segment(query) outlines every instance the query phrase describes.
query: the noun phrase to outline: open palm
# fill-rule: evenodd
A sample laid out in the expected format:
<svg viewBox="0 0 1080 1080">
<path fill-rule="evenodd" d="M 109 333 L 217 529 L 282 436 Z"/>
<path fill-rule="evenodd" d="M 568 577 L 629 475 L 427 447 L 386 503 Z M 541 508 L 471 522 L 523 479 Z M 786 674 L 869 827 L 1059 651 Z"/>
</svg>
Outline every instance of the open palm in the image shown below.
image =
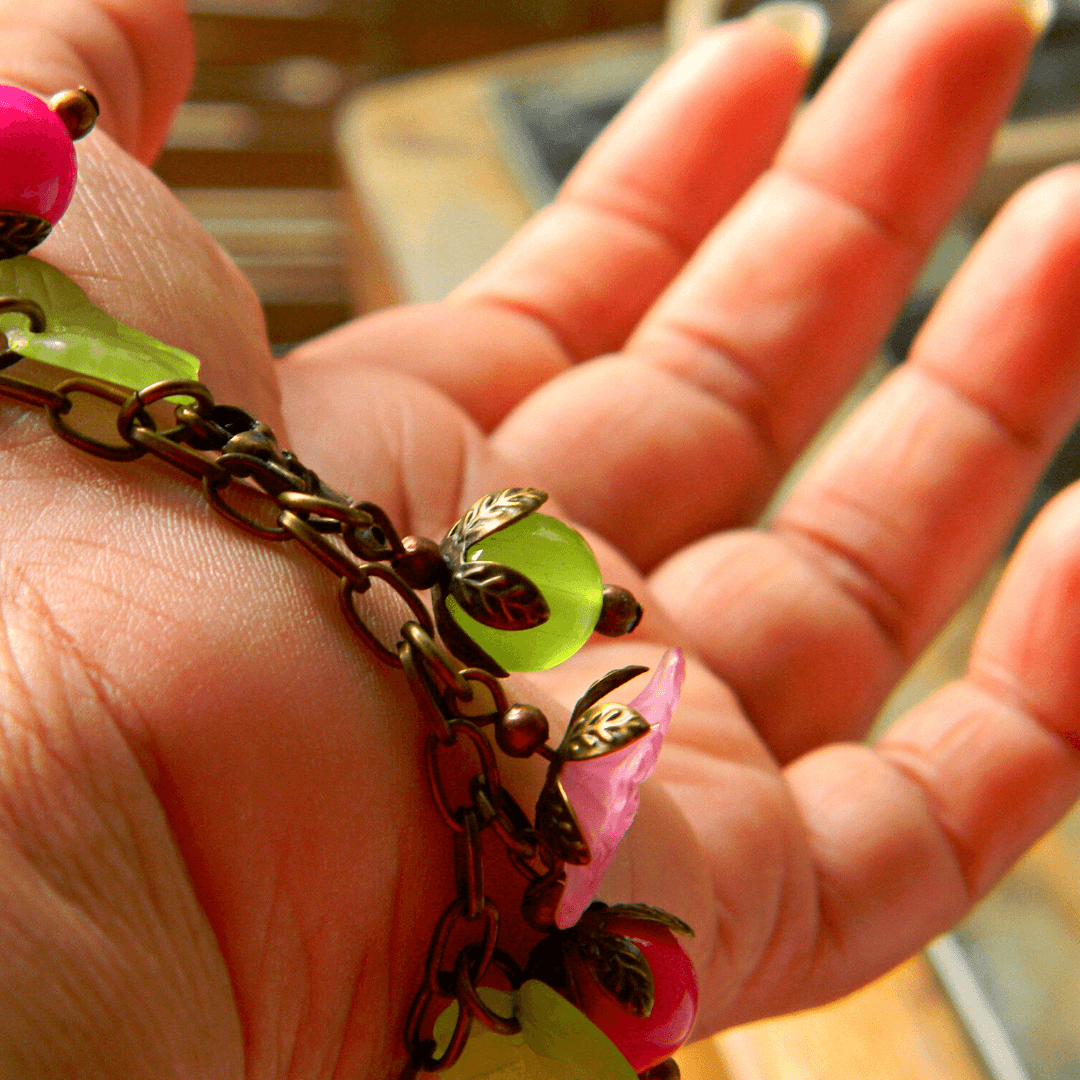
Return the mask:
<svg viewBox="0 0 1080 1080">
<path fill-rule="evenodd" d="M 633 638 L 598 644 L 514 693 L 522 700 L 573 700 L 597 674 L 680 643 L 692 657 L 682 704 L 640 815 L 604 887 L 611 896 L 663 905 L 691 923 L 704 996 L 701 1031 L 835 997 L 882 972 L 955 921 L 1080 793 L 1080 632 L 1072 615 L 1080 577 L 1080 495 L 1068 490 L 1041 515 L 1017 553 L 981 630 L 968 676 L 917 707 L 872 748 L 859 742 L 885 695 L 994 559 L 1046 461 L 1080 409 L 1080 172 L 1066 168 L 1037 181 L 1008 204 L 946 294 L 905 363 L 861 408 L 763 530 L 750 527 L 782 475 L 880 344 L 929 248 L 970 185 L 1021 76 L 1035 34 L 1014 0 L 894 0 L 789 130 L 806 74 L 784 34 L 760 21 L 731 24 L 706 36 L 663 69 L 592 150 L 559 197 L 489 266 L 442 304 L 379 313 L 271 361 L 251 289 L 139 162 L 153 157 L 190 70 L 190 42 L 179 6 L 154 0 L 58 0 L 35 8 L 0 2 L 4 79 L 47 93 L 82 82 L 100 94 L 104 128 L 80 146 L 81 187 L 68 216 L 40 252 L 114 316 L 197 354 L 216 397 L 251 409 L 332 486 L 383 505 L 402 530 L 438 538 L 475 497 L 515 483 L 538 486 L 595 541 L 606 579 L 634 589 L 648 614 Z M 10 405 L 1 410 L 0 677 L 0 1072 L 15 1077 L 386 1077 L 403 1064 L 401 1030 L 431 929 L 452 890 L 452 850 L 422 778 L 423 731 L 403 678 L 371 661 L 341 623 L 327 577 L 300 554 L 235 532 L 188 487 L 154 465 L 112 466 L 57 443 L 38 415 Z"/>
</svg>

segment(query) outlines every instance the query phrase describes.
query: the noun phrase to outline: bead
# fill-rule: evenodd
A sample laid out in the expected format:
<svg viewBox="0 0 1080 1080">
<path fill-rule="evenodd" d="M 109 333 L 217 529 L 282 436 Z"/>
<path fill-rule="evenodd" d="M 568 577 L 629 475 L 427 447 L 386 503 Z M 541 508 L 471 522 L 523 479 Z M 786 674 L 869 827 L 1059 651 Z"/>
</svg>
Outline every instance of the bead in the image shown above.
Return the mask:
<svg viewBox="0 0 1080 1080">
<path fill-rule="evenodd" d="M 71 136 L 63 120 L 43 101 L 27 91 L 12 86 L 0 86 L 0 213 L 31 215 L 55 225 L 69 204 L 76 183 L 76 159 Z"/>
<path fill-rule="evenodd" d="M 546 515 L 533 513 L 476 543 L 468 552 L 468 560 L 495 562 L 519 571 L 532 581 L 547 602 L 551 614 L 545 623 L 527 630 L 501 630 L 485 626 L 465 613 L 451 596 L 445 603 L 451 616 L 473 641 L 506 670 L 522 672 L 542 670 L 553 667 L 578 651 L 590 637 L 600 613 L 603 597 L 603 583 L 595 556 L 583 537 L 564 523 Z"/>
<path fill-rule="evenodd" d="M 65 125 L 73 141 L 83 138 L 93 129 L 100 114 L 100 107 L 96 97 L 86 88 L 81 86 L 74 90 L 68 89 L 53 95 L 48 104 Z"/>
<path fill-rule="evenodd" d="M 547 741 L 549 734 L 548 720 L 541 710 L 531 705 L 514 704 L 496 722 L 495 728 L 496 742 L 500 749 L 509 756 L 523 758 L 529 757 L 542 745 Z"/>
<path fill-rule="evenodd" d="M 411 588 L 425 590 L 446 578 L 447 569 L 438 544 L 434 541 L 426 538 L 414 536 L 407 536 L 402 539 L 403 553 L 393 559 L 392 565 Z"/>
<path fill-rule="evenodd" d="M 571 996 L 577 1006 L 619 1049 L 636 1072 L 641 1073 L 658 1066 L 684 1043 L 692 1031 L 698 1008 L 699 992 L 695 968 L 673 933 L 663 925 L 632 918 L 618 918 L 605 923 L 606 933 L 627 939 L 635 945 L 651 970 L 654 991 L 652 1005 L 647 1015 L 636 1015 L 596 981 L 593 971 L 578 949 L 568 946 L 565 956 L 573 990 Z"/>
<path fill-rule="evenodd" d="M 595 629 L 597 633 L 611 637 L 622 636 L 631 632 L 636 628 L 642 618 L 643 612 L 641 605 L 629 591 L 617 585 L 605 584 L 603 590 L 602 611 Z"/>
</svg>

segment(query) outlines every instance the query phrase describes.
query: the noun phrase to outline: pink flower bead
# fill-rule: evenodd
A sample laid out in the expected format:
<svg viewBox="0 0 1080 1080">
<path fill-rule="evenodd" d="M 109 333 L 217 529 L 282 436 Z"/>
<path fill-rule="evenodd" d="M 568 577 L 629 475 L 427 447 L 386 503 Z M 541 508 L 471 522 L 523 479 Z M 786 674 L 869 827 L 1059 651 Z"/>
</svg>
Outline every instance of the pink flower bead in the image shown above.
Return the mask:
<svg viewBox="0 0 1080 1080">
<path fill-rule="evenodd" d="M 673 648 L 665 652 L 646 687 L 630 704 L 650 723 L 650 732 L 623 749 L 599 758 L 566 764 L 561 775 L 564 790 L 581 826 L 592 855 L 591 861 L 584 866 L 566 866 L 566 886 L 555 912 L 556 925 L 562 930 L 574 925 L 593 899 L 603 876 L 634 819 L 638 806 L 638 787 L 655 769 L 663 740 L 678 702 L 685 673 L 685 662 L 681 649 Z"/>
<path fill-rule="evenodd" d="M 72 138 L 63 122 L 45 102 L 25 90 L 9 86 L 0 86 L 0 213 L 7 211 L 37 216 L 55 224 L 66 210 L 74 190 L 76 179 L 76 158 Z"/>
</svg>

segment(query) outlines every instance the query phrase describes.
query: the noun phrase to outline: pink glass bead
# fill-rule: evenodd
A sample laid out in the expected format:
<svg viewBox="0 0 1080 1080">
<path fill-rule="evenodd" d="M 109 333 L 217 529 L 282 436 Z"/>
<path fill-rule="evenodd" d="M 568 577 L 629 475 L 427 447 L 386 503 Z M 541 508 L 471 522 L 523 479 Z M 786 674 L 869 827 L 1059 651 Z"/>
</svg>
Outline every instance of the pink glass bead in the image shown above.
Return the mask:
<svg viewBox="0 0 1080 1080">
<path fill-rule="evenodd" d="M 76 159 L 72 138 L 63 122 L 45 102 L 25 90 L 9 86 L 0 86 L 0 213 L 7 211 L 37 216 L 55 224 L 67 208 L 74 190 L 76 179 Z"/>
<path fill-rule="evenodd" d="M 566 885 L 556 909 L 555 920 L 560 930 L 574 925 L 592 900 L 620 842 L 634 820 L 638 805 L 637 787 L 653 771 L 659 756 L 661 745 L 678 701 L 685 672 L 685 661 L 680 648 L 665 651 L 646 688 L 629 704 L 650 723 L 650 732 L 623 749 L 595 759 L 566 763 L 561 775 L 563 787 L 585 835 L 592 857 L 586 866 L 566 866 Z"/>
</svg>

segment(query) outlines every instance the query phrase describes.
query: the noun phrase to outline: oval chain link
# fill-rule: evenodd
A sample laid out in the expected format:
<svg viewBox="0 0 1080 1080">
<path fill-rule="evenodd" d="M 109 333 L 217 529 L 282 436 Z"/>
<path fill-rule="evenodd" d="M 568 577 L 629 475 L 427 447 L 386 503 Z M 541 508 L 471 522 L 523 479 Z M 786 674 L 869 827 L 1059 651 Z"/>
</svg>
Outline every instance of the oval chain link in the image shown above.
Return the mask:
<svg viewBox="0 0 1080 1080">
<path fill-rule="evenodd" d="M 403 666 L 396 645 L 392 648 L 383 643 L 367 625 L 356 610 L 354 602 L 355 595 L 366 590 L 357 588 L 343 577 L 339 589 L 339 601 L 346 620 L 354 631 L 365 643 L 373 654 L 389 666 L 399 668 Z M 368 562 L 358 564 L 367 575 L 383 580 L 405 601 L 418 621 L 430 636 L 435 632 L 432 618 L 422 600 L 392 568 L 381 563 Z"/>
<path fill-rule="evenodd" d="M 46 404 L 45 410 L 50 425 L 55 433 L 69 443 L 86 452 L 113 461 L 133 461 L 146 453 L 146 448 L 123 440 L 123 444 L 105 443 L 70 426 L 64 419 L 73 407 L 72 393 L 82 393 L 99 399 L 122 408 L 130 396 L 119 388 L 93 378 L 73 378 L 62 381 L 54 390 L 62 402 Z M 154 431 L 154 424 L 150 417 L 143 414 L 144 427 Z"/>
</svg>

